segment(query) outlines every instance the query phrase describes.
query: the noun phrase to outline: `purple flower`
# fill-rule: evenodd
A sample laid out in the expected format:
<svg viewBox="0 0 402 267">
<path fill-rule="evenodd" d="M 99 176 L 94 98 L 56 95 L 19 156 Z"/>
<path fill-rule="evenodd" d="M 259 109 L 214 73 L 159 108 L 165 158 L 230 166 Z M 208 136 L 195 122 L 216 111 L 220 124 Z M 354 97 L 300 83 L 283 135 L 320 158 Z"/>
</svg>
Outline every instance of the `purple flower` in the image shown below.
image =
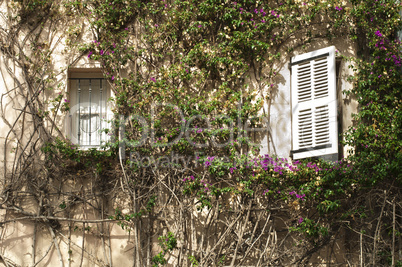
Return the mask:
<svg viewBox="0 0 402 267">
<path fill-rule="evenodd" d="M 153 77 L 151 77 L 150 80 L 153 80 L 151 81 L 156 82 L 156 79 Z"/>
<path fill-rule="evenodd" d="M 71 102 L 69 100 L 65 99 L 64 98 L 64 102 L 69 103 L 67 102 Z"/>
<path fill-rule="evenodd" d="M 380 31 L 378 29 L 375 33 L 376 36 L 381 37 L 382 37 L 382 35 Z"/>
<path fill-rule="evenodd" d="M 344 8 L 336 6 L 335 9 L 338 11 L 340 11 Z"/>
<path fill-rule="evenodd" d="M 299 218 L 298 223 L 300 224 L 305 220 L 302 218 L 303 217 Z"/>
<path fill-rule="evenodd" d="M 93 53 L 91 50 L 88 55 L 88 58 L 90 58 Z"/>
<path fill-rule="evenodd" d="M 212 164 L 208 161 L 207 161 L 204 163 L 206 167 L 210 166 Z"/>
<path fill-rule="evenodd" d="M 115 78 L 113 75 L 111 78 L 112 82 Z"/>
<path fill-rule="evenodd" d="M 100 50 L 100 55 L 103 55 L 104 54 L 104 50 Z"/>
<path fill-rule="evenodd" d="M 201 26 L 203 25 L 198 25 L 199 28 L 203 27 Z"/>
</svg>

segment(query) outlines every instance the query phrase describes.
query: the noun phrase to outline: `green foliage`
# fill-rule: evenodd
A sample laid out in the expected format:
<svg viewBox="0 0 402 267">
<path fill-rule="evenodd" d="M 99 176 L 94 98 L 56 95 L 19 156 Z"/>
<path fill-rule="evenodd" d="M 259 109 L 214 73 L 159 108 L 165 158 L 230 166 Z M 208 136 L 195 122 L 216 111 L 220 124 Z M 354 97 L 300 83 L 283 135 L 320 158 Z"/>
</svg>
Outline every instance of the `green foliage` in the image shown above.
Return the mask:
<svg viewBox="0 0 402 267">
<path fill-rule="evenodd" d="M 191 266 L 199 266 L 199 262 L 197 260 L 194 256 L 190 255 L 191 256 L 188 256 L 189 261 L 190 259 Z"/>
<path fill-rule="evenodd" d="M 87 53 L 88 59 L 100 63 L 114 93 L 115 112 L 127 116 L 134 114 L 145 118 L 149 128 L 134 119 L 126 120 L 125 153 L 145 154 L 154 159 L 166 155 L 179 154 L 188 157 L 196 152 L 201 156 L 188 164 L 180 161 L 172 163 L 175 178 L 178 170 L 192 174 L 177 183 L 177 195 L 195 199 L 199 211 L 217 206 L 225 209 L 235 197 L 258 198 L 268 207 L 276 206 L 289 208 L 293 221 L 314 210 L 320 214 L 306 217 L 290 229 L 302 233 L 310 240 L 322 239 L 340 224 L 340 216 L 353 222 L 366 219 L 371 213 L 359 197 L 370 190 L 402 186 L 402 154 L 401 43 L 395 40 L 395 31 L 401 27 L 397 1 L 351 1 L 350 5 L 344 6 L 337 1 L 242 1 L 234 2 L 212 1 L 106 1 L 64 1 L 69 14 L 79 14 L 86 18 L 96 33 L 96 40 L 78 45 L 81 53 Z M 283 58 L 289 58 L 294 50 L 324 38 L 328 40 L 347 37 L 361 44 L 358 58 L 342 58 L 352 64 L 354 75 L 349 79 L 354 83 L 353 90 L 345 93 L 355 97 L 359 104 L 359 112 L 355 116 L 356 125 L 343 134 L 344 144 L 351 147 L 351 156 L 335 163 L 314 159 L 292 162 L 272 156 L 258 157 L 258 144 L 253 144 L 243 130 L 246 121 L 255 128 L 262 124 L 259 112 L 277 88 L 278 69 Z M 107 144 L 108 150 L 81 150 L 75 145 L 60 139 L 56 139 L 42 147 L 48 163 L 59 159 L 73 161 L 100 174 L 113 168 L 119 142 Z M 152 211 L 158 206 L 158 199 L 153 195 L 148 198 L 139 212 L 123 215 L 118 208 L 112 218 L 118 221 L 123 229 L 129 227 L 130 221 Z M 165 254 L 175 249 L 178 243 L 170 231 L 167 236 L 159 238 L 162 251 L 152 259 L 154 266 L 166 264 Z M 63 95 L 58 95 L 51 102 L 56 109 L 69 110 L 68 102 L 63 102 Z M 151 128 L 155 135 L 148 138 L 142 146 L 138 146 L 141 134 Z M 134 164 L 128 169 L 128 177 L 137 177 L 141 166 Z M 47 6 L 46 1 L 30 1 L 27 9 Z M 79 36 L 81 29 L 71 28 L 68 34 Z M 251 86 L 247 83 L 251 75 L 256 76 L 256 85 Z M 122 76 L 127 67 L 133 65 L 136 71 Z M 141 182 L 132 178 L 130 186 L 134 187 Z M 199 263 L 193 256 L 190 260 L 195 267 Z M 145 45 L 139 46 L 135 38 L 140 38 Z M 42 118 L 49 114 L 38 112 Z M 246 146 L 250 154 L 243 153 Z M 186 133 L 179 141 L 180 133 Z"/>
<path fill-rule="evenodd" d="M 172 251 L 177 248 L 177 241 L 173 233 L 168 231 L 167 236 L 161 236 L 158 238 L 159 242 L 160 247 L 161 245 L 162 251 L 152 258 L 153 266 L 154 267 L 160 266 L 159 265 L 159 264 L 163 265 L 167 263 L 167 260 L 163 257 L 170 251 Z"/>
<path fill-rule="evenodd" d="M 291 227 L 290 230 L 293 231 L 297 231 L 304 234 L 309 238 L 316 238 L 320 236 L 324 236 L 324 237 L 328 235 L 328 228 L 321 225 L 317 222 L 308 218 L 301 218 L 299 221 L 299 225 L 296 227 Z"/>
</svg>

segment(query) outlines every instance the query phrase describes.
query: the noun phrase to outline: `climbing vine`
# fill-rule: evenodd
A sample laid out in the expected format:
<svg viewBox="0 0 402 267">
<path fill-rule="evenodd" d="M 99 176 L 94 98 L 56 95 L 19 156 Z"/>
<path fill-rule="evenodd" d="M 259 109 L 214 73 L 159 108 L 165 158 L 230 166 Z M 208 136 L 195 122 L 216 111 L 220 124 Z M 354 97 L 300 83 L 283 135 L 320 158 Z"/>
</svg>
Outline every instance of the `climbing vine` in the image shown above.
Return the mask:
<svg viewBox="0 0 402 267">
<path fill-rule="evenodd" d="M 114 0 L 48 1 L 29 0 L 0 2 L 2 26 L 0 32 L 2 75 L 12 81 L 1 98 L 1 116 L 8 130 L 4 143 L 4 176 L 1 182 L 1 208 L 8 211 L 0 225 L 9 227 L 12 221 L 33 221 L 36 229 L 45 225 L 53 237 L 49 250 L 54 246 L 62 263 L 64 250 L 58 246 L 58 240 L 67 240 L 68 254 L 82 265 L 85 258 L 104 266 L 112 266 L 111 252 L 98 257 L 85 250 L 88 235 L 100 239 L 104 250 L 112 250 L 105 237 L 113 238 L 108 226 L 117 224 L 132 237 L 132 253 L 135 266 L 172 264 L 176 266 L 277 265 L 308 264 L 316 253 L 334 246 L 340 234 L 354 237 L 346 241 L 344 261 L 377 264 L 402 264 L 396 253 L 401 250 L 401 148 L 402 133 L 401 96 L 401 44 L 396 35 L 401 26 L 400 4 L 390 0 L 349 1 L 263 1 L 253 0 L 231 1 L 167 1 Z M 352 91 L 344 93 L 358 100 L 359 107 L 354 126 L 342 134 L 344 145 L 350 146 L 350 156 L 335 162 L 312 159 L 293 161 L 273 155 L 260 155 L 259 142 L 264 135 L 249 130 L 267 128 L 267 107 L 276 96 L 281 78 L 280 71 L 295 50 L 305 50 L 320 42 L 330 42 L 342 38 L 359 48 L 356 58 L 337 54 L 349 63 L 355 74 L 348 79 L 354 84 Z M 71 109 L 66 84 L 68 69 L 81 60 L 99 65 L 113 95 L 110 100 L 115 115 L 107 131 L 111 140 L 98 149 L 83 150 L 65 137 L 60 121 Z M 79 253 L 72 253 L 71 236 L 79 232 L 82 237 Z M 33 266 L 44 259 L 37 255 L 35 231 L 31 255 Z M 57 61 L 63 53 L 73 58 L 60 70 Z M 12 264 L 6 247 L 0 256 L 8 265 Z M 85 210 L 89 210 L 97 219 L 89 219 Z M 25 207 L 28 200 L 33 202 L 34 209 Z"/>
</svg>

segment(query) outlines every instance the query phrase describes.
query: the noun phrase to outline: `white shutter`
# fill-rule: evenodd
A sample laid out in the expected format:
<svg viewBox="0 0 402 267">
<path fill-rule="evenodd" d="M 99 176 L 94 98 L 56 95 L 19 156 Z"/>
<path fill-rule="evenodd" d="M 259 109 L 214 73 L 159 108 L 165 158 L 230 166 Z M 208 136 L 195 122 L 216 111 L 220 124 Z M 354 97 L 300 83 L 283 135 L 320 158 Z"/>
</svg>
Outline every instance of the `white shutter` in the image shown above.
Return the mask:
<svg viewBox="0 0 402 267">
<path fill-rule="evenodd" d="M 338 153 L 337 107 L 336 95 L 335 47 L 329 47 L 293 57 L 291 61 L 292 71 L 292 150 L 293 159 L 321 156 L 334 154 Z"/>
</svg>

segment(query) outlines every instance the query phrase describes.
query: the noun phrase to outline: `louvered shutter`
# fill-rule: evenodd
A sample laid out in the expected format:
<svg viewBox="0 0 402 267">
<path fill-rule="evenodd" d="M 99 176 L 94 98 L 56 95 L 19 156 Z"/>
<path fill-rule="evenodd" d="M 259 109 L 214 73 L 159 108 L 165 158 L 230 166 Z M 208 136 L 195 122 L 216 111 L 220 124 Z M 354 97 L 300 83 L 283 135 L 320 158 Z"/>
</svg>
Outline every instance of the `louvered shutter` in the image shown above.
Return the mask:
<svg viewBox="0 0 402 267">
<path fill-rule="evenodd" d="M 292 71 L 292 150 L 293 159 L 296 159 L 329 155 L 338 153 L 337 108 L 336 96 L 335 47 L 329 47 L 293 57 L 291 61 Z"/>
</svg>

